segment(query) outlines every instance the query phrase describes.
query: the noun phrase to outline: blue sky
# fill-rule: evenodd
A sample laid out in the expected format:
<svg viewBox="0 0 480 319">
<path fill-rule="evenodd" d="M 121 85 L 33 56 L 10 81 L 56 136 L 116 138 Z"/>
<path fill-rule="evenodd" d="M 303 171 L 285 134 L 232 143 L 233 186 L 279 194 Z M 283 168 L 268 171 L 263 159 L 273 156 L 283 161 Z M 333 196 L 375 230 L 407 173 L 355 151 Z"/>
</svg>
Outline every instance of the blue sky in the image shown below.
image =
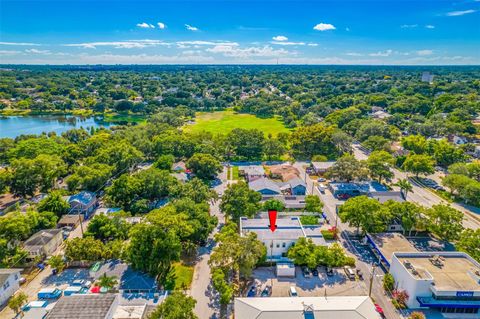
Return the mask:
<svg viewBox="0 0 480 319">
<path fill-rule="evenodd" d="M 0 0 L 0 63 L 61 64 L 273 64 L 340 64 L 480 64 L 480 0 L 448 1 L 444 0 L 294 1 L 236 0 L 196 1 L 112 1 L 106 0 L 20 1 Z"/>
</svg>

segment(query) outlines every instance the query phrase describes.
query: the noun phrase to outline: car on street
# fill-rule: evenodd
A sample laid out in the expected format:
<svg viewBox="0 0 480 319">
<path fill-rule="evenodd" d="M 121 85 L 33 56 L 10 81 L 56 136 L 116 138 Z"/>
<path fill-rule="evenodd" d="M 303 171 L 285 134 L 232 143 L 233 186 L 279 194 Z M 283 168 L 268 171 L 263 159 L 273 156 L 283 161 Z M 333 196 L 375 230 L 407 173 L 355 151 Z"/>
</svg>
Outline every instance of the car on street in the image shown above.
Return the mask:
<svg viewBox="0 0 480 319">
<path fill-rule="evenodd" d="M 385 318 L 385 315 L 383 309 L 380 305 L 376 304 L 374 304 L 375 308 L 375 310 L 379 313 L 382 318 Z"/>
<path fill-rule="evenodd" d="M 316 181 L 321 182 L 326 182 L 326 179 L 324 178 L 318 178 L 318 180 Z"/>
<path fill-rule="evenodd" d="M 350 267 L 349 266 L 345 266 L 344 269 L 344 271 L 347 277 L 351 280 L 355 280 L 356 278 L 354 270 Z"/>
<path fill-rule="evenodd" d="M 363 274 L 361 270 L 360 269 L 356 269 L 357 276 L 358 276 L 360 280 L 363 280 Z"/>
</svg>

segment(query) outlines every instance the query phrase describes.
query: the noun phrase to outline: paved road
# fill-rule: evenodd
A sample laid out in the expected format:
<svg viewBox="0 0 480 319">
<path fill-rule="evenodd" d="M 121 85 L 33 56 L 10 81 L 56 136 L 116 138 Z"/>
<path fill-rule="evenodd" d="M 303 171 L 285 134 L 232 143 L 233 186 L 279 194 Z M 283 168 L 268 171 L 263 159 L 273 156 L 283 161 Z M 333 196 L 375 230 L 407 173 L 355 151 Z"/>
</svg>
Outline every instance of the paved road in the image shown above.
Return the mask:
<svg viewBox="0 0 480 319">
<path fill-rule="evenodd" d="M 427 207 L 443 203 L 448 204 L 447 202 L 425 187 L 411 180 L 413 191 L 408 193 L 407 198 L 408 200 Z M 476 229 L 480 228 L 480 210 L 474 212 L 475 208 L 466 207 L 456 203 L 449 203 L 452 207 L 464 213 L 465 219 L 464 217 L 463 226 L 467 228 Z M 369 156 L 354 143 L 353 148 L 355 157 L 360 160 L 365 160 Z M 393 180 L 395 182 L 399 180 L 408 178 L 407 173 L 394 169 L 393 171 L 395 176 Z"/>
<path fill-rule="evenodd" d="M 364 250 L 358 241 L 354 241 L 350 238 L 349 233 L 353 233 L 356 230 L 341 222 L 339 218 L 337 221 L 337 227 L 341 235 L 339 241 L 347 251 L 356 257 L 356 267 L 361 270 L 364 275 L 364 280 L 366 287 L 366 294 L 368 294 L 368 289 L 372 272 L 372 258 L 371 254 Z M 389 319 L 402 318 L 401 314 L 395 309 L 388 298 L 384 293 L 382 282 L 383 275 L 385 274 L 381 268 L 376 268 L 373 278 L 372 297 L 383 309 L 387 318 Z M 313 189 L 313 194 L 319 196 L 325 205 L 324 206 L 324 210 L 328 217 L 332 226 L 335 225 L 336 217 L 336 205 L 343 203 L 337 200 L 328 190 L 323 194 L 319 192 L 318 188 L 312 187 L 313 182 L 310 178 L 306 178 L 307 190 L 311 193 L 312 189 Z M 306 163 L 298 162 L 293 165 L 300 171 L 302 178 L 306 176 L 304 167 Z"/>
<path fill-rule="evenodd" d="M 201 247 L 198 251 L 198 260 L 195 266 L 194 275 L 192 282 L 190 293 L 193 298 L 197 301 L 194 311 L 198 317 L 203 319 L 220 318 L 219 310 L 220 306 L 217 299 L 216 293 L 211 285 L 211 281 L 210 268 L 208 264 L 209 259 L 215 244 L 213 237 L 223 225 L 224 221 L 224 217 L 219 208 L 220 201 L 210 204 L 210 213 L 218 217 L 219 222 L 216 228 L 209 237 L 206 247 Z M 219 194 L 223 194 L 227 184 L 226 175 L 226 169 L 220 174 L 219 178 L 222 180 L 222 184 L 214 188 Z"/>
</svg>

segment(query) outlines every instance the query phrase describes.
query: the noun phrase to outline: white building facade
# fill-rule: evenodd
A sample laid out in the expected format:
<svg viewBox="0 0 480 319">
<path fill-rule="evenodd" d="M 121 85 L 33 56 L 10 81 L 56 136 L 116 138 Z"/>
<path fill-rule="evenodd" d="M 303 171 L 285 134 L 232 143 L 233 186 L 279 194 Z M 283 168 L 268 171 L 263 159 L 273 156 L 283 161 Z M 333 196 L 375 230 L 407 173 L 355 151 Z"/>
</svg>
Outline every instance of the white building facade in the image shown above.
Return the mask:
<svg viewBox="0 0 480 319">
<path fill-rule="evenodd" d="M 5 304 L 12 295 L 19 289 L 20 269 L 0 269 L 0 305 Z"/>
</svg>

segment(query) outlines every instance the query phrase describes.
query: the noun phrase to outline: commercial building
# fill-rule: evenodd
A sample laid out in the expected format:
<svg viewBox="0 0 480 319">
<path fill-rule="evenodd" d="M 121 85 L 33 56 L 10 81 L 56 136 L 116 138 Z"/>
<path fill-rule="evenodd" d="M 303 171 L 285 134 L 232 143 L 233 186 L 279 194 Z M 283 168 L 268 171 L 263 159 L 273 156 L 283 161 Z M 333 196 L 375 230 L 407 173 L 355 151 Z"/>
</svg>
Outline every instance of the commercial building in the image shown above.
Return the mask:
<svg viewBox="0 0 480 319">
<path fill-rule="evenodd" d="M 86 294 L 82 295 L 62 296 L 52 309 L 47 315 L 45 319 L 112 319 L 113 315 L 118 304 L 118 294 Z"/>
<path fill-rule="evenodd" d="M 456 318 L 466 313 L 465 317 L 472 318 L 472 314 L 478 314 L 480 307 L 480 264 L 467 254 L 460 252 L 414 252 L 410 253 L 394 253 L 392 257 L 390 272 L 395 279 L 397 289 L 404 290 L 410 295 L 407 304 L 408 308 L 434 308 L 443 313 L 455 313 Z"/>
<path fill-rule="evenodd" d="M 6 269 L 2 268 L 0 271 L 0 306 L 7 302 L 8 299 L 19 289 L 19 285 L 20 273 L 21 269 Z"/>
<path fill-rule="evenodd" d="M 271 232 L 269 219 L 264 218 L 254 219 L 249 219 L 243 216 L 240 220 L 240 234 L 243 236 L 250 232 L 254 232 L 259 240 L 267 247 L 267 260 L 274 261 L 288 261 L 286 255 L 289 248 L 296 243 L 298 239 L 303 237 L 312 239 L 315 244 L 320 245 L 326 245 L 325 239 L 323 237 L 318 226 L 303 226 L 299 217 L 278 218 L 276 222 L 277 229 L 273 232 Z"/>
<path fill-rule="evenodd" d="M 392 257 L 395 252 L 418 252 L 418 251 L 411 242 L 406 239 L 402 234 L 398 233 L 380 233 L 376 234 L 366 234 L 366 241 L 370 246 L 373 253 L 377 256 L 378 260 L 382 265 L 385 269 L 389 269 L 391 265 L 391 261 Z"/>
<path fill-rule="evenodd" d="M 48 229 L 39 231 L 33 235 L 25 241 L 23 247 L 28 253 L 28 259 L 34 259 L 39 256 L 42 257 L 46 257 L 54 253 L 58 247 L 62 244 L 63 240 L 63 234 L 61 229 Z"/>
<path fill-rule="evenodd" d="M 336 296 L 332 297 L 280 297 L 258 298 L 234 298 L 235 319 L 305 319 L 324 318 L 359 319 L 381 319 L 380 314 L 376 312 L 374 304 L 368 296 Z"/>
</svg>

